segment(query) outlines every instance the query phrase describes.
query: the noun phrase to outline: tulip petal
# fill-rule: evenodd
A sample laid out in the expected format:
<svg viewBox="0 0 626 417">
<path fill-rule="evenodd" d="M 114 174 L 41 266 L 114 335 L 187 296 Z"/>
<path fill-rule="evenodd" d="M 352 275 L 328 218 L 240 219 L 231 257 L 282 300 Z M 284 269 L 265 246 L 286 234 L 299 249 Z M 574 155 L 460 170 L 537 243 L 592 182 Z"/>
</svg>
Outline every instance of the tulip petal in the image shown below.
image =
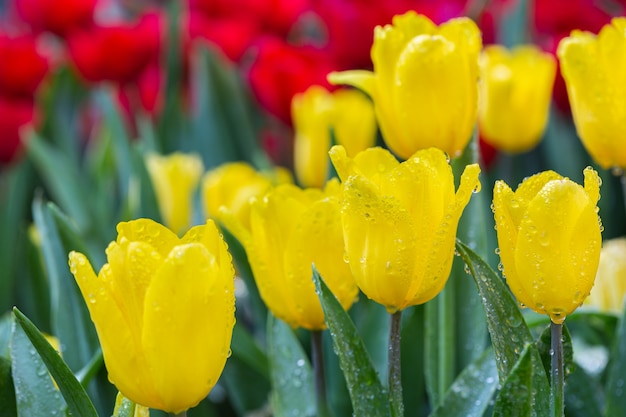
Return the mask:
<svg viewBox="0 0 626 417">
<path fill-rule="evenodd" d="M 597 172 L 592 167 L 588 167 L 583 170 L 584 180 L 584 188 L 585 192 L 588 196 L 590 202 L 594 204 L 600 199 L 600 188 L 602 181 Z"/>
<path fill-rule="evenodd" d="M 152 379 L 146 372 L 145 359 L 142 354 L 140 335 L 132 332 L 128 324 L 127 317 L 124 317 L 110 291 L 110 287 L 112 279 L 110 266 L 105 265 L 97 278 L 86 256 L 80 253 L 70 252 L 69 257 L 70 269 L 76 280 L 89 310 L 91 318 L 95 325 L 102 349 L 110 380 L 126 397 L 141 404 L 158 404 L 158 397 L 152 383 Z"/>
<path fill-rule="evenodd" d="M 332 162 L 341 180 L 346 181 L 352 175 L 363 175 L 372 179 L 373 182 L 378 183 L 382 175 L 396 168 L 399 164 L 396 158 L 388 151 L 379 147 L 369 148 L 359 153 L 353 158 L 348 157 L 345 148 L 340 145 L 335 145 L 330 149 L 329 153 Z"/>
<path fill-rule="evenodd" d="M 372 71 L 358 70 L 349 70 L 351 71 L 332 72 L 327 75 L 328 82 L 334 85 L 348 85 L 357 88 L 365 93 L 369 96 L 372 97 L 376 95 L 376 80 L 375 75 Z"/>
<path fill-rule="evenodd" d="M 205 225 L 199 225 L 192 228 L 181 238 L 181 244 L 192 243 L 200 243 L 212 254 L 216 257 L 216 262 L 224 267 L 232 263 L 232 257 L 228 251 L 228 247 L 221 237 L 221 234 L 213 220 L 209 219 Z"/>
<path fill-rule="evenodd" d="M 548 170 L 534 175 L 525 179 L 515 192 L 515 198 L 508 202 L 508 209 L 512 217 L 515 227 L 519 227 L 522 217 L 526 211 L 529 203 L 534 199 L 537 194 L 549 181 L 563 179 L 560 175 L 554 171 Z"/>
<path fill-rule="evenodd" d="M 413 277 L 414 259 L 417 248 L 417 235 L 414 223 L 409 213 L 394 196 L 382 195 L 375 185 L 368 179 L 362 176 L 351 176 L 344 184 L 344 197 L 342 218 L 347 256 L 357 284 L 366 295 L 384 306 L 391 312 L 407 307 L 407 295 Z"/>
<path fill-rule="evenodd" d="M 117 226 L 118 235 L 117 242 L 124 240 L 148 243 L 158 251 L 164 258 L 169 252 L 178 242 L 178 237 L 170 230 L 166 227 L 150 219 L 138 219 L 128 222 L 120 222 Z"/>
<path fill-rule="evenodd" d="M 190 243 L 174 247 L 153 280 L 147 293 L 145 303 L 143 341 L 146 359 L 165 411 L 177 413 L 194 406 L 206 396 L 217 381 L 228 355 L 234 320 L 234 272 L 231 266 L 219 264 L 214 256 L 201 243 Z"/>
<path fill-rule="evenodd" d="M 528 205 L 527 212 L 520 224 L 515 259 L 518 271 L 526 278 L 520 282 L 527 294 L 531 295 L 528 305 L 540 313 L 549 314 L 555 322 L 561 321 L 570 313 L 581 304 L 593 285 L 599 254 L 601 237 L 594 203 L 590 202 L 582 187 L 566 179 L 549 181 Z"/>
</svg>

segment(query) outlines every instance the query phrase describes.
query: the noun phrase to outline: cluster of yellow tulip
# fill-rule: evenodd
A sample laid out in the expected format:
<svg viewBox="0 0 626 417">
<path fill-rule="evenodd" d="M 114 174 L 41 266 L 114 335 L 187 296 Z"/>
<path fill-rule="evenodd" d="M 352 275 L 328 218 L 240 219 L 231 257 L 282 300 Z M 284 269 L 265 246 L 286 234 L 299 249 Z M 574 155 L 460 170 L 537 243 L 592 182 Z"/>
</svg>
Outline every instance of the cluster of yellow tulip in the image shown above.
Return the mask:
<svg viewBox="0 0 626 417">
<path fill-rule="evenodd" d="M 295 160 L 297 180 L 308 189 L 297 187 L 283 170 L 263 175 L 244 163 L 228 164 L 206 173 L 201 189 L 207 216 L 223 224 L 244 246 L 263 300 L 275 316 L 295 327 L 321 331 L 327 324 L 311 278 L 311 264 L 315 265 L 343 307 L 349 310 L 359 290 L 392 313 L 431 300 L 442 290 L 451 271 L 458 222 L 473 192 L 480 190 L 478 163 L 466 166 L 457 190 L 447 155 L 457 158 L 468 144 L 477 123 L 485 138 L 507 152 L 524 152 L 536 144 L 545 129 L 556 64 L 552 58 L 527 46 L 508 52 L 499 46 L 482 49 L 481 35 L 473 21 L 462 17 L 437 26 L 425 17 L 411 12 L 395 18 L 392 25 L 376 28 L 371 55 L 375 71 L 348 71 L 328 76 L 333 83 L 353 85 L 370 96 L 372 104 L 356 91 L 327 92 L 316 86 L 294 100 L 293 109 L 296 132 Z M 108 262 L 96 276 L 83 254 L 70 253 L 70 264 L 96 325 L 111 380 L 126 397 L 146 406 L 177 413 L 197 404 L 212 389 L 226 361 L 234 322 L 234 270 L 229 252 L 213 220 L 189 230 L 182 238 L 148 219 L 118 224 L 118 239 L 107 248 Z M 495 184 L 493 204 L 500 256 L 507 283 L 519 302 L 559 323 L 585 300 L 594 283 L 602 239 L 597 206 L 601 181 L 593 168 L 584 169 L 584 187 L 549 170 L 528 178 L 514 191 L 501 180 Z M 626 105 L 613 97 L 624 92 L 626 55 L 614 53 L 626 43 L 626 19 L 617 19 L 597 36 L 578 32 L 562 42 L 558 52 L 570 93 L 577 129 L 590 154 L 604 167 L 626 167 L 625 147 L 613 145 L 626 115 Z M 165 222 L 175 232 L 185 231 L 191 222 L 191 195 L 200 180 L 202 165 L 192 157 L 178 155 L 169 158 L 151 157 L 148 164 Z M 395 155 L 383 148 L 374 148 L 376 119 L 386 144 Z M 340 180 L 327 180 L 328 153 Z M 331 129 L 339 145 L 331 147 Z"/>
</svg>

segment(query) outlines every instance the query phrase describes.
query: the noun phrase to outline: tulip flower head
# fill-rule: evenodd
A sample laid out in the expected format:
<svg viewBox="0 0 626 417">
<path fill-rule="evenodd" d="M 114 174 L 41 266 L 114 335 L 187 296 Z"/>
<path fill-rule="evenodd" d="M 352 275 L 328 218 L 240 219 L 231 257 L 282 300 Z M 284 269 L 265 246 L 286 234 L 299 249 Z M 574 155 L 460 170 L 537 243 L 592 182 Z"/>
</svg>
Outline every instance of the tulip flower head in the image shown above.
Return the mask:
<svg viewBox="0 0 626 417">
<path fill-rule="evenodd" d="M 440 149 L 432 148 L 419 151 L 403 163 L 399 163 L 390 152 L 381 148 L 371 148 L 358 154 L 352 159 L 347 156 L 344 148 L 338 145 L 330 149 L 331 159 L 342 181 L 343 192 L 342 221 L 348 262 L 359 287 L 368 297 L 385 306 L 390 313 L 431 300 L 442 290 L 449 276 L 454 255 L 455 239 L 459 219 L 473 192 L 481 187 L 478 177 L 481 168 L 476 164 L 467 166 L 461 178 L 460 185 L 456 193 L 452 171 L 445 154 Z"/>
<path fill-rule="evenodd" d="M 274 315 L 295 328 L 301 327 L 310 330 L 321 330 L 326 327 L 324 315 L 312 278 L 313 263 L 346 311 L 356 299 L 358 291 L 350 270 L 344 259 L 344 242 L 341 224 L 339 195 L 342 188 L 336 179 L 328 182 L 324 189 L 303 189 L 291 184 L 279 185 L 252 203 L 248 229 L 224 208 L 219 218 L 244 246 L 262 299 Z"/>
<path fill-rule="evenodd" d="M 300 184 L 304 187 L 314 187 L 321 188 L 327 180 L 329 167 L 328 152 L 331 146 L 331 130 L 336 141 L 347 149 L 349 155 L 353 155 L 375 144 L 376 136 L 376 125 L 374 111 L 370 100 L 360 92 L 352 89 L 342 89 L 331 92 L 320 86 L 312 86 L 303 93 L 296 95 L 292 101 L 292 117 L 295 131 L 294 146 L 294 164 L 296 176 Z"/>
<path fill-rule="evenodd" d="M 162 217 L 166 225 L 177 233 L 187 229 L 191 225 L 193 196 L 203 171 L 202 161 L 198 155 L 192 154 L 185 154 L 177 152 L 167 156 L 162 156 L 155 154 L 149 154 L 145 162 L 152 181 Z"/>
<path fill-rule="evenodd" d="M 610 25 L 605 25 L 597 36 L 587 32 L 573 31 L 570 36 L 562 40 L 557 51 L 567 88 L 577 132 L 585 148 L 596 162 L 605 169 L 612 168 L 619 172 L 626 168 L 626 142 L 621 134 L 626 123 L 626 18 L 614 18 Z"/>
<path fill-rule="evenodd" d="M 436 146 L 455 158 L 461 153 L 471 138 L 476 120 L 477 106 L 478 55 L 482 45 L 480 30 L 470 18 L 455 18 L 437 27 L 429 18 L 411 11 L 393 18 L 393 24 L 375 28 L 374 41 L 371 52 L 374 71 L 349 71 L 329 74 L 330 83 L 351 85 L 365 91 L 373 100 L 377 117 L 385 142 L 392 151 L 402 158 L 407 159 L 418 150 Z"/>
<path fill-rule="evenodd" d="M 480 78 L 478 115 L 481 137 L 488 143 L 505 152 L 512 153 L 526 152 L 534 147 L 541 139 L 547 124 L 556 69 L 556 61 L 552 55 L 542 52 L 539 48 L 529 45 L 519 46 L 510 51 L 500 45 L 491 45 L 484 49 L 480 57 Z"/>
<path fill-rule="evenodd" d="M 501 263 L 508 286 L 522 306 L 526 306 L 541 314 L 548 314 L 553 322 L 559 324 L 583 302 L 592 288 L 599 260 L 601 244 L 601 227 L 596 204 L 600 197 L 599 190 L 601 181 L 596 171 L 588 167 L 584 171 L 584 187 L 552 171 L 546 171 L 528 178 L 513 192 L 504 181 L 497 181 L 494 188 L 493 205 Z"/>
<path fill-rule="evenodd" d="M 602 311 L 620 315 L 624 307 L 624 301 L 626 294 L 626 237 L 621 237 L 605 241 L 601 250 L 598 269 L 596 276 L 594 285 L 589 296 L 585 301 L 585 305 Z"/>
<path fill-rule="evenodd" d="M 118 237 L 106 250 L 108 261 L 96 275 L 85 255 L 74 251 L 69 254 L 70 268 L 85 300 L 98 334 L 109 379 L 125 397 L 140 405 L 173 413 L 179 413 L 198 404 L 210 392 L 222 372 L 228 355 L 235 318 L 234 271 L 231 256 L 214 222 L 210 219 L 205 225 L 193 227 L 180 240 L 172 231 L 149 219 L 118 223 Z"/>
</svg>

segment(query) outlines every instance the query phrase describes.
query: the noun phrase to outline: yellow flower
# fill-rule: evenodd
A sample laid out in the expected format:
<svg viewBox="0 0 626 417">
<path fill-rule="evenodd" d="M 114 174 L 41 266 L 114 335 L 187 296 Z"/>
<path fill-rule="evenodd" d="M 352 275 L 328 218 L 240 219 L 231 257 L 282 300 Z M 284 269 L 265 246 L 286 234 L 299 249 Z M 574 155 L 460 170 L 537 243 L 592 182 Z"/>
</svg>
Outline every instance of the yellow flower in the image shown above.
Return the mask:
<svg viewBox="0 0 626 417">
<path fill-rule="evenodd" d="M 626 142 L 622 133 L 626 122 L 626 18 L 614 18 L 610 25 L 605 25 L 597 36 L 587 32 L 573 31 L 571 35 L 560 42 L 557 52 L 567 88 L 577 132 L 588 152 L 597 163 L 604 168 L 616 168 L 622 171 L 626 166 Z"/>
<path fill-rule="evenodd" d="M 454 255 L 456 231 L 460 217 L 474 190 L 478 190 L 480 186 L 478 178 L 480 170 L 477 164 L 467 166 L 462 176 L 459 188 L 455 194 L 454 178 L 445 154 L 436 147 L 419 151 L 403 163 L 399 163 L 392 154 L 381 148 L 371 148 L 360 153 L 353 159 L 347 157 L 344 147 L 336 146 L 330 150 L 331 159 L 343 183 L 342 219 L 347 258 L 358 286 L 368 297 L 385 306 L 390 313 L 431 300 L 442 290 L 449 276 Z"/>
<path fill-rule="evenodd" d="M 320 86 L 312 86 L 303 93 L 296 95 L 292 102 L 292 117 L 295 131 L 294 146 L 294 163 L 296 176 L 301 186 L 321 188 L 327 180 L 329 167 L 328 154 L 331 144 L 331 128 L 336 141 L 347 149 L 349 155 L 353 155 L 369 147 L 374 145 L 376 137 L 376 125 L 374 111 L 371 101 L 361 92 L 351 89 L 340 89 L 331 93 Z"/>
<path fill-rule="evenodd" d="M 329 74 L 329 81 L 336 84 L 349 84 L 366 92 L 373 100 L 378 121 L 384 138 L 390 149 L 402 158 L 407 159 L 417 150 L 433 147 L 441 149 L 452 156 L 459 156 L 471 138 L 476 119 L 477 105 L 478 55 L 482 45 L 480 32 L 474 22 L 467 18 L 452 19 L 438 27 L 426 17 L 411 11 L 393 18 L 393 24 L 375 28 L 373 46 L 371 52 L 374 71 L 351 71 Z"/>
<path fill-rule="evenodd" d="M 602 311 L 619 314 L 623 311 L 624 302 L 624 298 L 626 294 L 626 237 L 622 237 L 605 241 L 601 250 L 599 264 L 594 285 L 589 296 L 585 301 L 585 304 L 598 309 Z"/>
<path fill-rule="evenodd" d="M 335 178 L 329 182 L 323 190 L 313 188 L 304 190 L 290 184 L 279 185 L 263 197 L 252 203 L 248 229 L 226 210 L 222 210 L 221 220 L 239 240 L 245 248 L 261 297 L 274 315 L 294 327 L 302 327 L 309 330 L 320 330 L 325 328 L 324 315 L 312 279 L 312 264 L 314 264 L 343 307 L 348 310 L 356 298 L 358 291 L 350 270 L 344 259 L 344 244 L 341 226 L 339 194 L 342 187 Z"/>
<path fill-rule="evenodd" d="M 86 257 L 82 253 L 70 252 L 69 264 L 88 307 L 97 331 L 110 380 L 124 396 L 137 404 L 174 413 L 178 413 L 194 406 L 207 395 L 219 378 L 228 356 L 234 322 L 234 270 L 230 254 L 213 221 L 192 228 L 180 239 L 170 230 L 151 220 L 141 219 L 119 223 L 117 240 L 110 243 L 106 251 L 108 263 L 104 265 L 97 276 Z"/>
<path fill-rule="evenodd" d="M 545 53 L 535 46 L 530 45 L 518 46 L 510 51 L 501 46 L 493 45 L 485 48 L 480 57 L 479 109 L 478 114 L 480 130 L 483 139 L 498 149 L 510 153 L 526 152 L 534 147 L 541 139 L 547 124 L 554 80 L 556 73 L 556 61 L 551 54 Z"/>
<path fill-rule="evenodd" d="M 292 183 L 292 176 L 286 169 L 278 167 L 271 173 L 264 173 L 257 171 L 251 166 L 243 161 L 224 164 L 206 173 L 202 181 L 202 189 L 205 212 L 209 218 L 218 218 L 220 207 L 225 206 L 245 227 L 249 227 L 250 199 L 254 197 L 263 196 L 273 185 L 284 183 Z"/>
<path fill-rule="evenodd" d="M 521 304 L 539 313 L 549 315 L 553 322 L 560 323 L 584 301 L 592 287 L 597 269 L 601 243 L 601 231 L 596 204 L 599 199 L 600 178 L 594 170 L 588 167 L 584 171 L 584 188 L 552 171 L 546 171 L 526 179 L 514 193 L 504 181 L 497 181 L 494 188 L 493 207 L 501 262 L 508 286 Z"/>
<path fill-rule="evenodd" d="M 149 154 L 145 162 L 153 184 L 163 222 L 177 234 L 185 230 L 191 225 L 193 195 L 203 171 L 202 161 L 198 155 L 181 153 L 177 152 L 167 156 L 162 156 L 155 154 Z"/>
</svg>

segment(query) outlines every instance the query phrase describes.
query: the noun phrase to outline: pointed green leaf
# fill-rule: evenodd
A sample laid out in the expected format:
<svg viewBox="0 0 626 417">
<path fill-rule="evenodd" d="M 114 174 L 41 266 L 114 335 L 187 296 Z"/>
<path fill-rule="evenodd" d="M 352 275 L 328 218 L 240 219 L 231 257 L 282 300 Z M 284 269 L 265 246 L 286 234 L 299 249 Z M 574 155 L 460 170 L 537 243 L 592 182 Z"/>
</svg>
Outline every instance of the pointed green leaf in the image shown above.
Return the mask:
<svg viewBox="0 0 626 417">
<path fill-rule="evenodd" d="M 17 334 L 18 341 L 23 340 L 24 345 L 20 347 L 26 346 L 26 340 L 21 336 L 26 336 L 32 346 L 26 350 L 30 356 L 31 360 L 36 359 L 40 357 L 57 384 L 67 404 L 68 411 L 75 416 L 88 417 L 97 417 L 97 413 L 85 391 L 58 353 L 46 340 L 33 323 L 16 308 L 13 309 L 16 324 L 15 328 L 21 329 L 13 332 L 14 341 Z M 39 379 L 44 381 L 49 380 L 47 372 L 43 372 L 42 378 L 42 371 L 43 367 L 37 367 Z M 58 392 L 54 389 L 54 396 L 58 396 Z M 12 355 L 14 355 L 13 344 L 12 346 Z M 43 414 L 30 414 L 33 415 L 45 415 Z"/>
<path fill-rule="evenodd" d="M 531 355 L 533 390 L 536 394 L 536 408 L 549 410 L 549 382 L 530 331 L 512 295 L 505 284 L 486 262 L 461 241 L 457 240 L 456 248 L 462 258 L 465 262 L 476 284 L 481 297 L 486 314 L 487 324 L 494 352 L 500 380 L 506 380 L 513 367 L 519 360 L 523 347 L 528 346 L 530 357 Z"/>
<path fill-rule="evenodd" d="M 379 379 L 365 346 L 349 316 L 326 285 L 317 270 L 313 267 L 313 279 L 321 302 L 325 317 L 333 342 L 334 349 L 339 358 L 340 365 L 347 383 L 353 408 L 354 415 L 377 417 L 390 416 L 390 412 L 388 396 Z"/>
<path fill-rule="evenodd" d="M 498 386 L 498 375 L 493 353 L 492 349 L 487 349 L 483 353 L 476 361 L 468 366 L 456 379 L 448 391 L 440 404 L 430 415 L 430 417 L 453 417 L 482 416 L 489 405 L 491 399 Z"/>
<path fill-rule="evenodd" d="M 242 325 L 236 325 L 233 330 L 232 343 L 231 342 L 233 356 L 236 356 L 249 366 L 254 369 L 268 379 L 270 374 L 269 367 L 268 358 L 255 341 L 253 337 L 247 329 Z"/>
<path fill-rule="evenodd" d="M 12 329 L 11 348 L 11 359 L 12 377 L 15 389 L 16 403 L 19 417 L 64 415 L 66 409 L 66 405 L 61 394 L 54 385 L 52 378 L 34 345 L 27 334 L 27 330 L 22 326 L 18 319 L 17 313 L 15 313 Z M 62 362 L 58 353 L 54 350 L 36 328 L 34 332 L 40 337 L 36 340 L 37 348 L 45 344 L 57 359 Z M 18 311 L 14 307 L 14 312 Z"/>
<path fill-rule="evenodd" d="M 272 389 L 272 405 L 276 417 L 299 416 L 305 417 L 310 416 L 316 416 L 317 412 L 314 391 L 313 373 L 307 356 L 292 329 L 284 322 L 269 315 L 267 332 L 268 340 L 268 351 Z"/>
<path fill-rule="evenodd" d="M 11 360 L 0 355 L 0 417 L 13 417 L 17 415 L 17 410 L 15 394 L 15 390 L 12 377 L 11 364 Z"/>
<path fill-rule="evenodd" d="M 619 322 L 617 336 L 611 354 L 611 360 L 610 367 L 608 371 L 608 381 L 606 389 L 606 416 L 617 416 L 626 415 L 626 302 L 625 306 L 622 310 L 622 315 Z"/>
<path fill-rule="evenodd" d="M 514 365 L 504 383 L 496 400 L 493 415 L 495 417 L 529 417 L 534 414 L 538 416 L 541 411 L 548 413 L 547 409 L 539 408 L 539 405 L 535 403 L 533 392 L 533 367 L 532 363 L 530 345 L 526 345 L 523 350 L 518 360 Z"/>
<path fill-rule="evenodd" d="M 56 223 L 50 210 L 40 198 L 36 198 L 33 204 L 33 215 L 36 227 L 41 237 L 41 247 L 50 283 L 51 316 L 52 332 L 61 342 L 64 347 L 63 353 L 64 357 L 71 369 L 77 371 L 88 362 L 99 345 L 95 331 L 85 304 L 69 269 L 67 255 L 69 250 L 63 246 Z"/>
</svg>

